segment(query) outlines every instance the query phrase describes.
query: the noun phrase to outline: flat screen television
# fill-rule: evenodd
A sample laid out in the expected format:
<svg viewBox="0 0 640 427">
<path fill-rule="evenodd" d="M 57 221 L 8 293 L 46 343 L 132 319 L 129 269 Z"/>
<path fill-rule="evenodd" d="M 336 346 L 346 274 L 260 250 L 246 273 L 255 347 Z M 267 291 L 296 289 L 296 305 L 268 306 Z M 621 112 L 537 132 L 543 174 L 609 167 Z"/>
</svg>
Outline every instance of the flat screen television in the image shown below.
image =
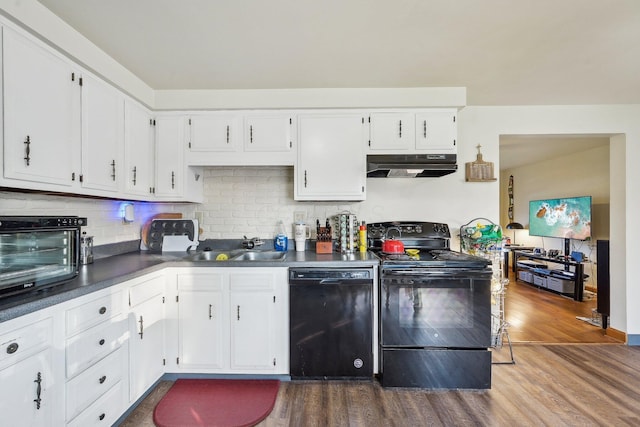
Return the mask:
<svg viewBox="0 0 640 427">
<path fill-rule="evenodd" d="M 562 238 L 567 239 L 585 240 L 591 237 L 591 206 L 592 200 L 591 196 L 583 196 L 581 197 L 575 197 L 535 200 L 529 202 L 529 234 L 534 236 Z"/>
</svg>

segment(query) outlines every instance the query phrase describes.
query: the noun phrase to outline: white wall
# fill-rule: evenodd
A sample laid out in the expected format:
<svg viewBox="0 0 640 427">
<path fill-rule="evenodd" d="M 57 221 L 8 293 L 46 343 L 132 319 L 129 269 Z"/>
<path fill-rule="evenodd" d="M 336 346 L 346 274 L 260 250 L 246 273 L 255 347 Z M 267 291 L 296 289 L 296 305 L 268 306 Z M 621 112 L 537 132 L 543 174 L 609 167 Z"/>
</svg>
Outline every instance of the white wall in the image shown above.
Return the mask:
<svg viewBox="0 0 640 427">
<path fill-rule="evenodd" d="M 633 265 L 640 255 L 640 248 L 630 242 L 638 241 L 640 231 L 635 223 L 636 213 L 640 207 L 640 171 L 637 166 L 640 156 L 640 105 L 627 106 L 535 106 L 513 107 L 466 107 L 459 115 L 459 126 L 466 129 L 464 134 L 471 135 L 485 147 L 498 147 L 500 135 L 611 135 L 611 179 L 610 186 L 611 202 L 610 221 L 611 259 L 611 290 L 611 326 L 632 335 L 640 334 L 640 312 L 626 309 L 629 302 L 640 299 L 640 285 L 632 269 L 626 268 Z M 491 199 L 498 205 L 497 194 L 493 194 Z"/>
<path fill-rule="evenodd" d="M 450 225 L 456 243 L 459 226 L 479 216 L 493 216 L 497 222 L 497 206 L 490 206 L 482 200 L 480 188 L 494 188 L 496 184 L 465 183 L 462 171 L 440 178 L 406 179 L 402 178 L 388 179 L 367 179 L 367 200 L 362 202 L 298 202 L 293 200 L 293 182 L 294 176 L 292 167 L 218 167 L 204 169 L 204 203 L 195 209 L 203 214 L 203 238 L 240 238 L 244 235 L 271 238 L 279 219 L 284 221 L 291 235 L 290 227 L 294 220 L 294 213 L 303 211 L 309 224 L 315 224 L 317 218 L 324 224 L 325 219 L 342 211 L 348 211 L 357 215 L 359 220 L 370 222 L 390 220 L 407 220 L 444 222 Z"/>
</svg>

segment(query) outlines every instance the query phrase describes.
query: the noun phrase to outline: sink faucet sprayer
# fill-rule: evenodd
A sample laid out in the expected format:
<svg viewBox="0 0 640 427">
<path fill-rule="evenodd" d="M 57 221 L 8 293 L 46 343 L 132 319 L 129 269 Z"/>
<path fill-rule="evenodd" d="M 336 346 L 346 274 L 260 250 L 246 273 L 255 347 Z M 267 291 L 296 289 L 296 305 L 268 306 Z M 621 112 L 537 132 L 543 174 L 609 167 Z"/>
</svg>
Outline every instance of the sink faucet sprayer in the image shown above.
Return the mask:
<svg viewBox="0 0 640 427">
<path fill-rule="evenodd" d="M 258 237 L 254 237 L 250 239 L 249 239 L 245 236 L 244 235 L 244 240 L 242 243 L 242 247 L 246 249 L 253 249 L 254 247 L 263 245 L 265 243 Z"/>
</svg>

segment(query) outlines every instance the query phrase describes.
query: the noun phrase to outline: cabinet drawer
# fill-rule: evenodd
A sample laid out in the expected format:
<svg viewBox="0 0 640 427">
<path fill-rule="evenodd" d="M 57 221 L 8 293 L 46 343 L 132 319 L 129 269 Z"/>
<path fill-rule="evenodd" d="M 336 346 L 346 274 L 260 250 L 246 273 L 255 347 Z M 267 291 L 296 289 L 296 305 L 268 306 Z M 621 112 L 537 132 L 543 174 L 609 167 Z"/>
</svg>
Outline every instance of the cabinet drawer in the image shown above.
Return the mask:
<svg viewBox="0 0 640 427">
<path fill-rule="evenodd" d="M 165 277 L 162 275 L 150 279 L 137 285 L 132 286 L 129 290 L 129 305 L 133 307 L 158 295 L 164 293 Z"/>
<path fill-rule="evenodd" d="M 528 271 L 524 271 L 520 270 L 519 272 L 518 270 L 518 276 L 520 280 L 531 283 L 533 282 L 533 277 L 532 273 Z"/>
<path fill-rule="evenodd" d="M 224 284 L 224 277 L 222 273 L 192 273 L 188 274 L 178 274 L 178 291 L 222 291 Z"/>
<path fill-rule="evenodd" d="M 561 293 L 574 293 L 575 289 L 575 284 L 573 281 L 552 277 L 547 278 L 547 288 Z"/>
<path fill-rule="evenodd" d="M 119 382 L 78 416 L 66 425 L 72 427 L 111 426 L 119 417 L 123 411 L 124 407 L 124 396 L 126 392 L 121 381 Z"/>
<path fill-rule="evenodd" d="M 66 408 L 67 420 L 71 420 L 122 379 L 126 354 L 123 348 L 121 347 L 71 380 L 66 385 Z"/>
<path fill-rule="evenodd" d="M 71 378 L 75 375 L 93 364 L 120 346 L 122 342 L 126 339 L 126 321 L 123 319 L 117 319 L 102 325 L 97 326 L 67 341 L 66 352 L 66 366 L 67 378 Z"/>
<path fill-rule="evenodd" d="M 547 278 L 542 276 L 537 275 L 533 275 L 533 283 L 538 286 L 545 287 L 546 289 L 547 285 Z"/>
<path fill-rule="evenodd" d="M 116 293 L 99 298 L 82 305 L 66 311 L 66 332 L 67 336 L 71 336 L 81 331 L 96 325 L 122 312 L 122 300 L 121 291 Z"/>
<path fill-rule="evenodd" d="M 0 365 L 13 363 L 22 358 L 24 354 L 30 351 L 45 347 L 51 344 L 52 330 L 52 318 L 47 318 L 34 323 L 1 335 L 0 336 Z"/>
</svg>

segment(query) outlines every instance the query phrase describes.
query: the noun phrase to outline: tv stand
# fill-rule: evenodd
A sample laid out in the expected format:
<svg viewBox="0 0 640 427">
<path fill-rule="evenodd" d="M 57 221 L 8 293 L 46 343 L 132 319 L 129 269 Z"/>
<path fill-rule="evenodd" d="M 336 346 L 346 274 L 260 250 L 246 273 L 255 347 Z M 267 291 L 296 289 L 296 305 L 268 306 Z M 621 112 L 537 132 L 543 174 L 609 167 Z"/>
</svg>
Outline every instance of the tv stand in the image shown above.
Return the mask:
<svg viewBox="0 0 640 427">
<path fill-rule="evenodd" d="M 521 280 L 539 287 L 545 289 L 565 294 L 571 294 L 574 300 L 582 302 L 583 298 L 584 276 L 583 263 L 574 261 L 565 255 L 563 258 L 551 258 L 530 252 L 520 251 L 513 251 L 513 260 L 516 271 L 516 275 L 515 280 Z M 533 267 L 524 267 L 518 265 L 518 260 L 522 258 L 540 261 L 551 264 L 559 264 L 564 266 L 564 270 L 544 269 L 537 269 Z M 566 281 L 573 282 L 573 292 L 563 292 L 562 287 Z M 531 274 L 531 280 L 523 280 L 520 276 L 520 270 Z M 573 272 L 569 271 L 573 266 Z M 527 273 L 522 276 L 528 277 Z"/>
</svg>

